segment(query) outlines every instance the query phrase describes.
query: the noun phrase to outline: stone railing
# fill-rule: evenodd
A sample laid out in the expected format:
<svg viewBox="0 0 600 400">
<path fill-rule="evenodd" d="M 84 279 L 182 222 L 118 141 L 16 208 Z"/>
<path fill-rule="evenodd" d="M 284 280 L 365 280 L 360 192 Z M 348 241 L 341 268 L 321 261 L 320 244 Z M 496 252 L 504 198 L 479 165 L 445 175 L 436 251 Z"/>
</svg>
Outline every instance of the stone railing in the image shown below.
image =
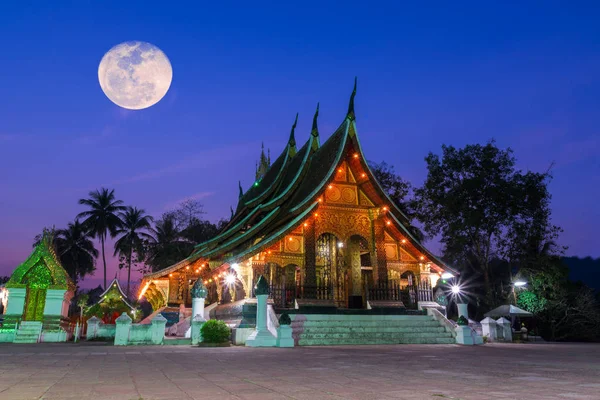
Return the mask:
<svg viewBox="0 0 600 400">
<path fill-rule="evenodd" d="M 453 335 L 453 337 L 456 337 L 456 327 L 454 323 L 446 318 L 438 309 L 434 308 L 427 308 L 427 314 L 431 316 L 442 325 L 445 329 Z"/>
</svg>

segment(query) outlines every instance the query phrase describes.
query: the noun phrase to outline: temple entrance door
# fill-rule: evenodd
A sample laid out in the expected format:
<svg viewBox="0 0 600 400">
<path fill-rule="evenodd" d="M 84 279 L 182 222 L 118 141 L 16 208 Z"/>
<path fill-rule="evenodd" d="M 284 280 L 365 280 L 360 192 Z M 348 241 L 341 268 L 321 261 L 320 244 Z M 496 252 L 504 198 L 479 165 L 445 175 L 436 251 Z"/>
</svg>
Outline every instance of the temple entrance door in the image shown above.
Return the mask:
<svg viewBox="0 0 600 400">
<path fill-rule="evenodd" d="M 43 314 L 45 306 L 46 294 L 46 289 L 36 288 L 27 288 L 25 306 L 25 310 L 23 320 L 28 321 L 43 321 Z"/>
<path fill-rule="evenodd" d="M 347 262 L 350 267 L 349 272 L 350 277 L 349 304 L 349 308 L 363 308 L 366 304 L 366 294 L 365 289 L 366 285 L 372 286 L 373 282 L 373 273 L 370 267 L 370 254 L 367 240 L 359 235 L 354 235 L 349 238 L 347 249 Z"/>
</svg>

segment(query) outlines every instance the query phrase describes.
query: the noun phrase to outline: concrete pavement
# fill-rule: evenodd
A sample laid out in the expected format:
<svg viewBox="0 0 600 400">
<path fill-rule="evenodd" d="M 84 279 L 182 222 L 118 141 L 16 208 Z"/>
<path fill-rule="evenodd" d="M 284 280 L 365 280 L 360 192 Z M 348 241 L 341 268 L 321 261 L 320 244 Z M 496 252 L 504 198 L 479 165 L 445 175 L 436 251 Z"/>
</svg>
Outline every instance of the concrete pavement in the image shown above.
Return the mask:
<svg viewBox="0 0 600 400">
<path fill-rule="evenodd" d="M 0 400 L 35 399 L 145 399 L 259 399 L 263 400 L 280 399 L 316 400 L 321 399 L 524 399 L 600 399 L 600 345 L 584 344 L 496 344 L 474 347 L 451 345 L 416 345 L 273 348 L 192 348 L 185 346 L 156 346 L 116 347 L 98 344 L 64 344 L 0 345 Z"/>
</svg>

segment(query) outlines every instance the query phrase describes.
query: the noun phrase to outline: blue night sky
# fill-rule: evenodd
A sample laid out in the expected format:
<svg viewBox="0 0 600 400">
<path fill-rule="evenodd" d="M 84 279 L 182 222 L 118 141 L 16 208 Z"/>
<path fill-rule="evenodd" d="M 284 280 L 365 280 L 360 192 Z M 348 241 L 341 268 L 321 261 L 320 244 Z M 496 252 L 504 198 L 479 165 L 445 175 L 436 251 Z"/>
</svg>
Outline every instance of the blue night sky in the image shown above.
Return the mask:
<svg viewBox="0 0 600 400">
<path fill-rule="evenodd" d="M 328 137 L 344 118 L 355 74 L 359 80 L 356 105 L 359 134 L 369 160 L 386 161 L 416 186 L 422 183 L 426 174 L 424 158 L 429 151 L 440 152 L 442 143 L 458 146 L 495 139 L 500 147 L 513 147 L 520 168 L 544 171 L 554 162 L 552 185 L 554 222 L 565 229 L 561 241 L 572 255 L 600 257 L 598 236 L 600 181 L 600 10 L 591 2 L 536 3 L 482 2 L 399 6 L 397 2 L 251 2 L 251 6 L 227 2 L 108 2 L 76 1 L 38 2 L 12 1 L 0 7 L 0 229 L 0 275 L 7 275 L 29 254 L 33 237 L 46 226 L 62 227 L 83 209 L 76 201 L 101 185 L 115 189 L 118 197 L 157 216 L 189 197 L 201 200 L 211 220 L 229 216 L 229 207 L 237 205 L 238 179 L 246 189 L 251 183 L 262 140 L 275 156 L 285 145 L 296 111 L 301 113 L 296 137 L 300 143 L 307 139 L 316 103 L 321 102 L 320 131 Z M 97 67 L 104 53 L 118 43 L 137 39 L 155 44 L 169 56 L 174 74 L 171 89 L 159 104 L 143 111 L 127 111 L 111 103 L 98 86 Z M 109 276 L 114 274 L 116 262 L 111 260 Z"/>
</svg>

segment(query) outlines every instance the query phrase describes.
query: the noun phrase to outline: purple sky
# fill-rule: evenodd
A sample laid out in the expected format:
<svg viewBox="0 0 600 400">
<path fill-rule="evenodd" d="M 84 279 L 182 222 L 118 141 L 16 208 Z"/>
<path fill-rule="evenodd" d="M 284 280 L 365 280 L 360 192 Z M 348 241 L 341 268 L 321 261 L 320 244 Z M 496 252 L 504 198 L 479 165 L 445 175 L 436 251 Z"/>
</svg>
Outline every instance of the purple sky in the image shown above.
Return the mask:
<svg viewBox="0 0 600 400">
<path fill-rule="evenodd" d="M 397 172 L 414 184 L 421 184 L 426 174 L 424 158 L 429 151 L 439 152 L 442 144 L 462 145 L 496 139 L 499 146 L 514 148 L 520 168 L 544 171 L 555 161 L 552 184 L 554 222 L 565 229 L 560 243 L 569 246 L 568 255 L 600 257 L 600 247 L 596 232 L 600 219 L 598 200 L 600 193 L 600 33 L 598 8 L 575 7 L 544 2 L 527 6 L 470 4 L 467 8 L 402 8 L 393 2 L 366 9 L 361 1 L 328 8 L 328 2 L 305 2 L 275 7 L 218 5 L 158 8 L 154 2 L 108 2 L 99 9 L 88 4 L 68 7 L 27 8 L 17 1 L 2 7 L 0 20 L 3 54 L 0 64 L 0 210 L 0 275 L 8 274 L 30 254 L 32 239 L 45 226 L 63 227 L 82 209 L 76 201 L 101 185 L 115 189 L 118 197 L 157 216 L 187 198 L 200 199 L 212 221 L 229 216 L 229 206 L 236 206 L 238 179 L 246 189 L 251 183 L 262 140 L 277 155 L 286 142 L 296 111 L 301 115 L 296 133 L 299 144 L 307 139 L 316 102 L 321 101 L 320 130 L 327 137 L 343 119 L 354 76 L 360 77 L 356 105 L 359 134 L 369 160 L 394 164 Z M 159 46 L 171 60 L 175 74 L 170 91 L 158 105 L 142 111 L 126 111 L 111 103 L 101 91 L 97 78 L 97 66 L 103 54 L 116 44 L 129 40 L 144 40 Z M 85 283 L 89 287 L 100 282 L 101 272 Z M 114 275 L 116 263 L 111 259 L 110 276 Z"/>
</svg>

